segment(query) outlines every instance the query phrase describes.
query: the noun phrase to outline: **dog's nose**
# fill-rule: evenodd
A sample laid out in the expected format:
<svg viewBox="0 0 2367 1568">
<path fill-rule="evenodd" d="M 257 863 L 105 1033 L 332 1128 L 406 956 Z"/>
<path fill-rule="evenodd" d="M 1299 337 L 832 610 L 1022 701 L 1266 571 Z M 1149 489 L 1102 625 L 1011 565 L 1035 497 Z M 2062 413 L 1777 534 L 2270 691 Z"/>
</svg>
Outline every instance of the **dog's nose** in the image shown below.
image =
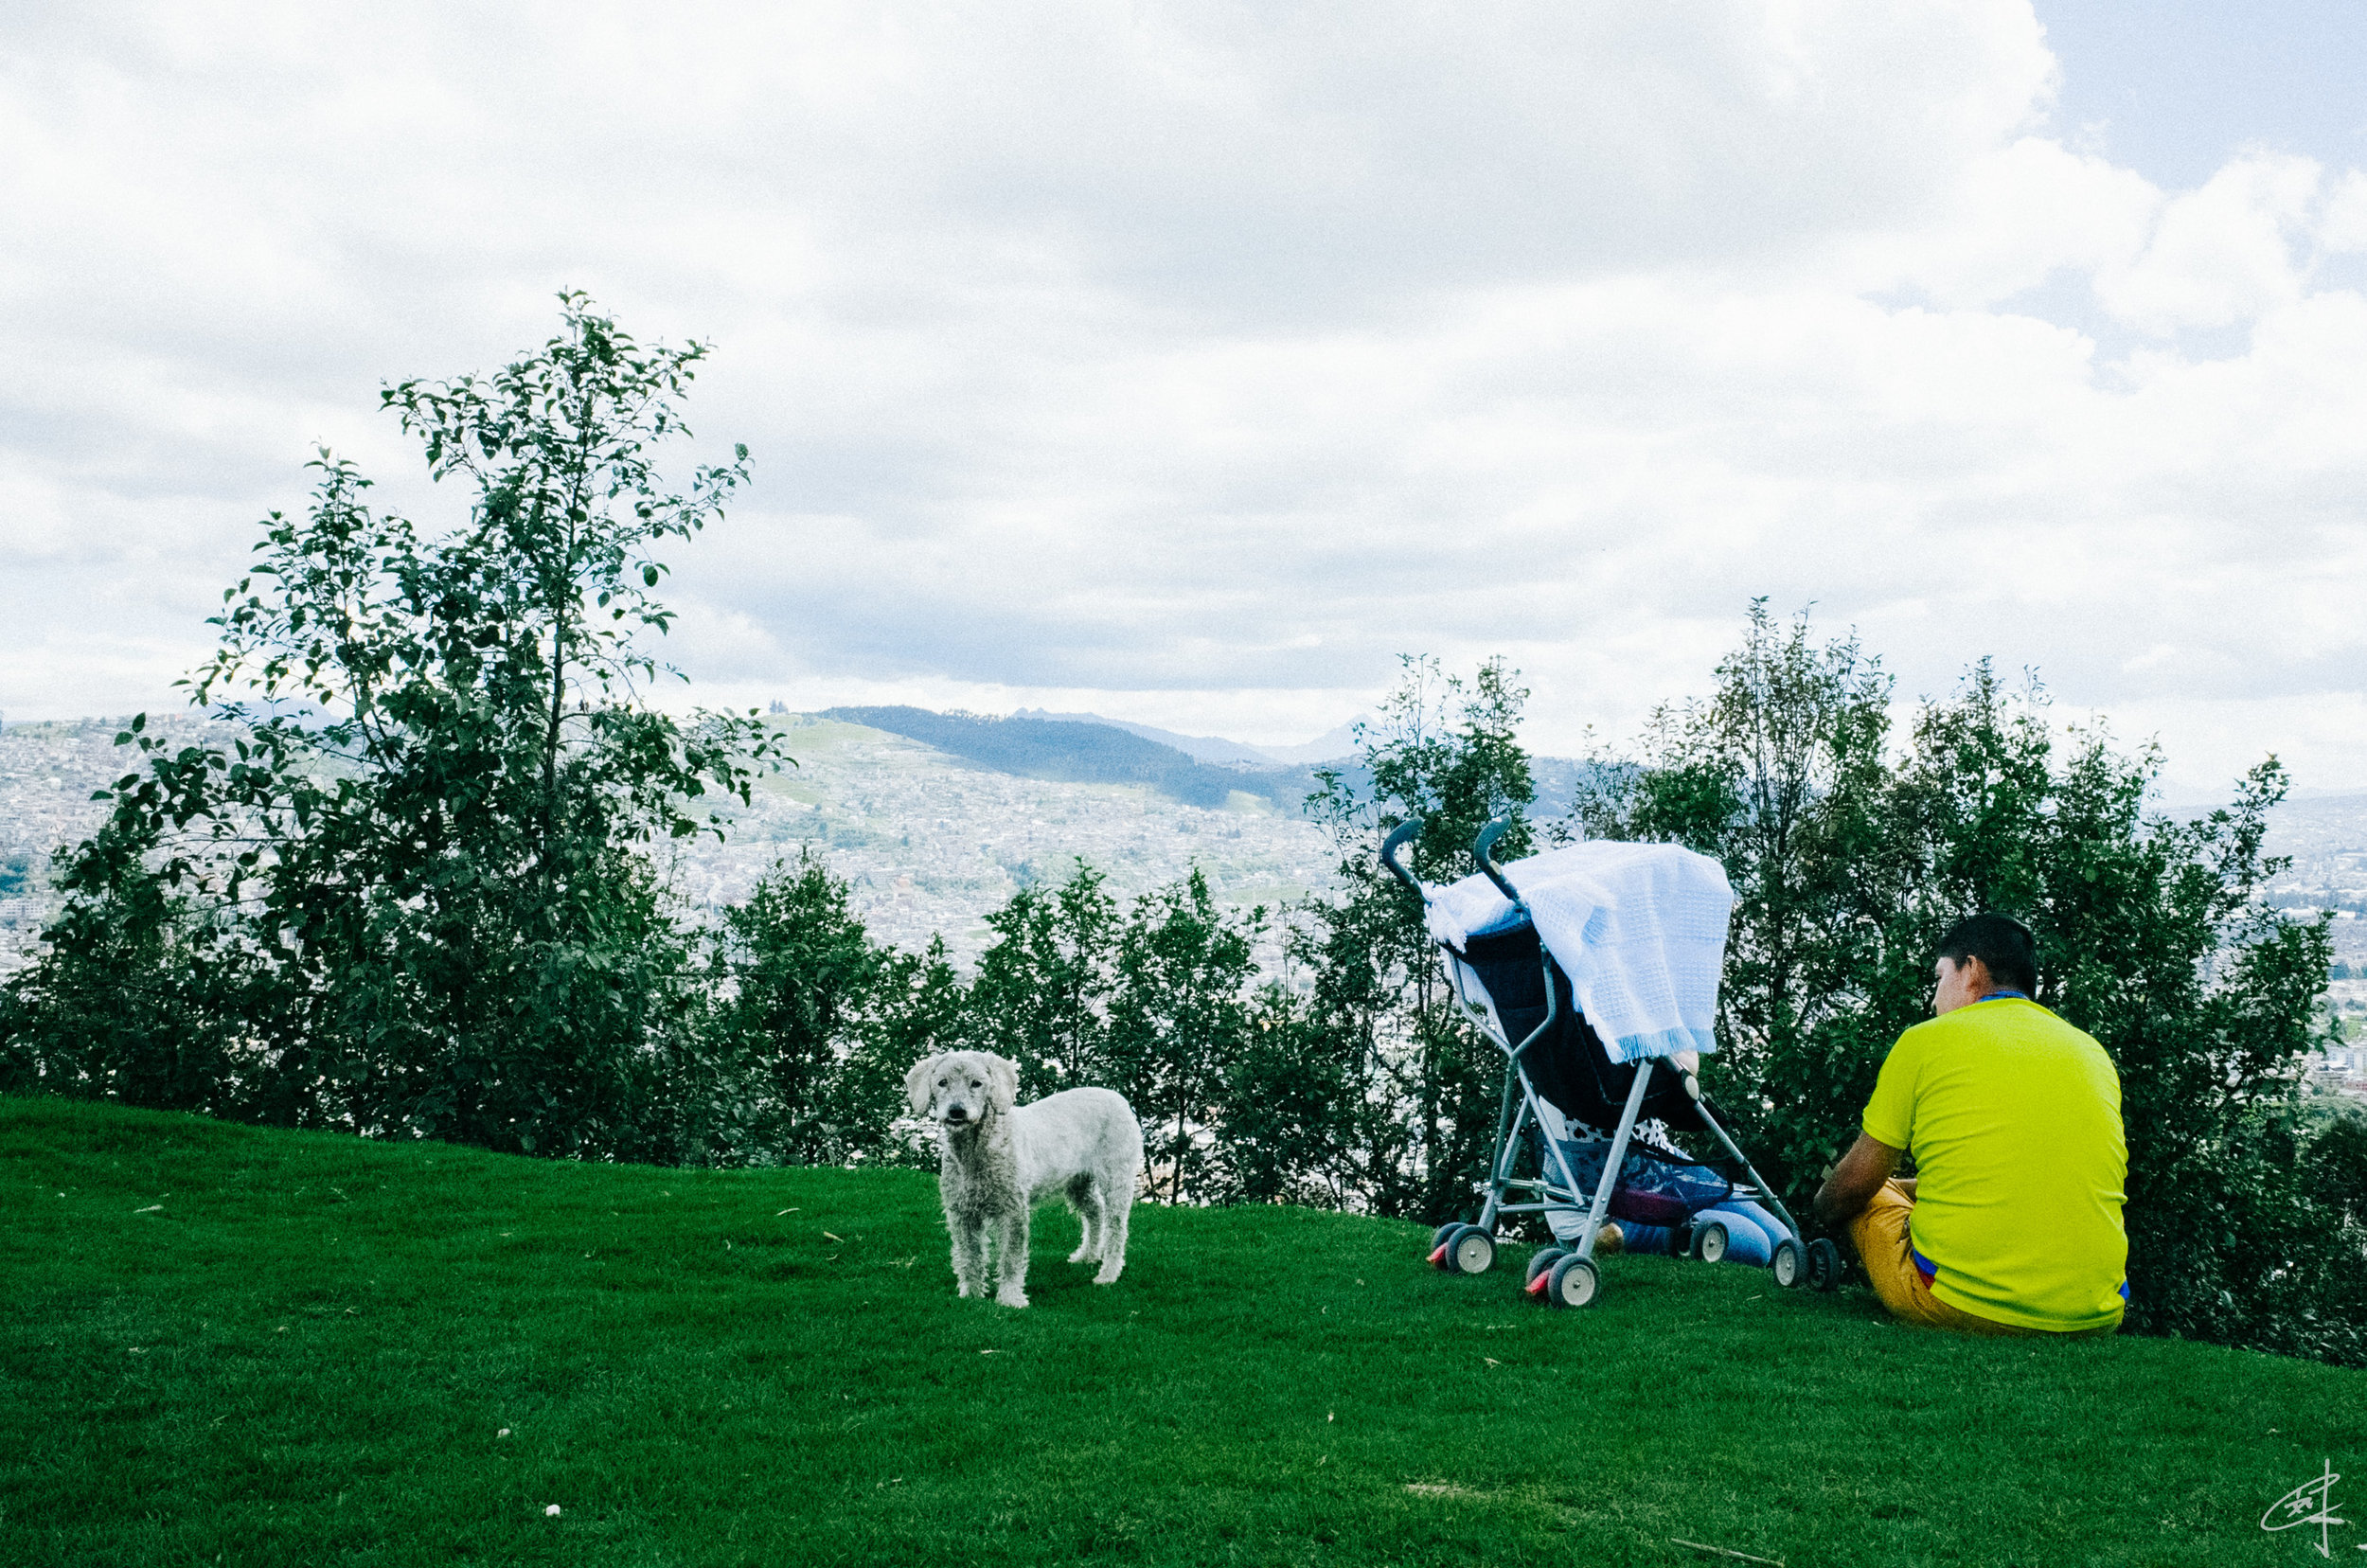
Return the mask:
<svg viewBox="0 0 2367 1568">
<path fill-rule="evenodd" d="M 944 1118 L 950 1122 L 960 1122 L 968 1119 L 968 1114 L 965 1108 L 958 1106 L 948 1108 Z"/>
</svg>

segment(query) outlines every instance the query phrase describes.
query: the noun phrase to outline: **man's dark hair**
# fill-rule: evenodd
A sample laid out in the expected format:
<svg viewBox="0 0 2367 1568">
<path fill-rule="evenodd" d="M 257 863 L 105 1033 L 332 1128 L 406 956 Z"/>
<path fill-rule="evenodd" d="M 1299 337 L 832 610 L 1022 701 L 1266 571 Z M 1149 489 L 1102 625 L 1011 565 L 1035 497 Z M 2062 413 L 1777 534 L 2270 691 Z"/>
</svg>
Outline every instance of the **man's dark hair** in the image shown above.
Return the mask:
<svg viewBox="0 0 2367 1568">
<path fill-rule="evenodd" d="M 2023 923 L 2003 914 L 1983 913 L 1960 920 L 1946 933 L 1938 947 L 1937 955 L 1962 967 L 1968 958 L 1981 958 L 1995 985 L 2032 995 L 2037 988 L 2037 957 L 2035 937 Z"/>
</svg>

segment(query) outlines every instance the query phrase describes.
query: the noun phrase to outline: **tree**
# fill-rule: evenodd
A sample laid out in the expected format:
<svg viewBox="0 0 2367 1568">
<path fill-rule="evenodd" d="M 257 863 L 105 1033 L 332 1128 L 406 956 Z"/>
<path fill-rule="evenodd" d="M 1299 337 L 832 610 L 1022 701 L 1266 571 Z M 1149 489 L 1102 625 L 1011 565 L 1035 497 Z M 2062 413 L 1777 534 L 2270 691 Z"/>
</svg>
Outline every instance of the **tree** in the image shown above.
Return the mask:
<svg viewBox="0 0 2367 1568">
<path fill-rule="evenodd" d="M 1881 987 L 1891 911 L 1901 879 L 1879 856 L 1891 682 L 1851 636 L 1817 646 L 1805 615 L 1782 626 L 1754 599 L 1740 646 L 1719 662 L 1709 698 L 1656 710 L 1645 729 L 1645 763 L 1598 757 L 1577 793 L 1574 825 L 1589 836 L 1674 842 L 1720 861 L 1735 892 L 1718 1008 L 1719 1049 L 1702 1075 L 1762 1170 L 1798 1194 L 1850 1136 L 1829 1109 L 1870 1093 L 1881 1048 L 1865 1034 L 1867 1003 Z"/>
<path fill-rule="evenodd" d="M 714 971 L 728 983 L 710 1026 L 719 1058 L 762 1064 L 760 1093 L 752 1111 L 754 1144 L 778 1164 L 843 1163 L 873 1144 L 881 1131 L 857 1095 L 850 1097 L 844 1063 L 855 1051 L 858 1024 L 884 974 L 884 958 L 847 907 L 848 887 L 806 852 L 793 866 L 779 864 L 757 883 L 745 902 L 725 911 L 714 938 Z"/>
<path fill-rule="evenodd" d="M 1341 1048 L 1343 1037 L 1321 1028 L 1308 1001 L 1275 979 L 1259 985 L 1250 1006 L 1248 1026 L 1226 1070 L 1219 1097 L 1212 1159 L 1216 1190 L 1224 1202 L 1297 1204 L 1331 1208 L 1353 1207 L 1361 1196 L 1351 1185 L 1361 1108 L 1367 1103 L 1367 1086 L 1355 1077 L 1355 1064 Z"/>
<path fill-rule="evenodd" d="M 1164 1174 L 1165 1196 L 1169 1203 L 1212 1201 L 1223 1190 L 1214 1148 L 1232 1077 L 1254 1031 L 1250 993 L 1256 972 L 1252 942 L 1265 914 L 1261 908 L 1243 919 L 1218 909 L 1203 875 L 1196 866 L 1183 882 L 1146 894 L 1131 909 L 1116 947 L 1114 989 L 1109 1018 L 1110 1085 L 1127 1096 L 1144 1123 L 1146 1156 L 1154 1193 Z"/>
<path fill-rule="evenodd" d="M 201 900 L 147 868 L 164 823 L 120 812 L 69 856 L 62 854 L 60 884 L 68 901 L 44 934 L 46 951 L 0 988 L 0 1089 L 110 1098 L 143 1107 L 236 1114 L 240 1107 L 239 1070 L 287 1010 L 269 975 L 249 962 L 244 946 Z M 199 758 L 159 758 L 159 768 L 205 764 Z M 119 739 L 128 740 L 146 727 L 143 716 Z"/>
<path fill-rule="evenodd" d="M 1361 768 L 1324 770 L 1308 807 L 1338 846 L 1342 896 L 1297 906 L 1290 954 L 1312 981 L 1305 1013 L 1288 1012 L 1277 1020 L 1317 1075 L 1356 1086 L 1351 1134 L 1316 1141 L 1343 1152 L 1344 1168 L 1328 1182 L 1378 1212 L 1440 1220 L 1468 1208 L 1471 1182 L 1486 1169 L 1504 1063 L 1452 1003 L 1425 928 L 1420 900 L 1380 867 L 1377 850 L 1389 831 L 1416 815 L 1427 824 L 1415 847 L 1414 865 L 1426 882 L 1450 882 L 1477 870 L 1468 851 L 1479 829 L 1497 815 L 1513 819 L 1497 852 L 1513 859 L 1530 846 L 1525 813 L 1535 790 L 1516 731 L 1527 692 L 1500 659 L 1485 663 L 1470 681 L 1444 675 L 1434 660 L 1407 658 L 1402 680 L 1374 724 L 1360 726 Z"/>
<path fill-rule="evenodd" d="M 981 956 L 970 991 L 967 1034 L 981 1048 L 1002 1054 L 1019 1064 L 1023 1099 L 1076 1086 L 1107 1083 L 1112 1068 L 1107 1057 L 1109 1008 L 1115 981 L 1114 963 L 1121 925 L 1118 905 L 1106 889 L 1106 877 L 1079 860 L 1070 880 L 1057 887 L 1026 886 L 986 920 L 997 939 Z"/>
<path fill-rule="evenodd" d="M 653 449 L 686 433 L 677 405 L 705 347 L 641 347 L 578 294 L 562 294 L 561 333 L 491 378 L 398 383 L 382 400 L 424 448 L 432 477 L 466 490 L 466 516 L 438 533 L 367 505 L 368 480 L 327 453 L 305 516 L 271 515 L 253 573 L 225 595 L 218 655 L 190 680 L 191 698 L 247 726 L 232 747 L 166 750 L 134 733 L 145 765 L 118 782 L 111 824 L 71 856 L 62 881 L 74 902 L 51 935 L 52 957 L 18 991 L 35 1012 L 105 950 L 112 910 L 148 919 L 144 884 L 162 884 L 214 959 L 210 968 L 143 975 L 164 1009 L 208 1014 L 268 996 L 236 1045 L 235 1098 L 263 1120 L 445 1138 L 538 1152 L 618 1153 L 641 1149 L 669 1035 L 689 1025 L 688 944 L 644 854 L 650 841 L 698 830 L 697 802 L 712 789 L 744 799 L 773 743 L 753 715 L 679 722 L 646 701 L 662 668 L 648 648 L 672 618 L 653 592 L 667 569 L 655 552 L 702 530 L 746 475 L 745 449 L 672 491 L 655 471 Z"/>
<path fill-rule="evenodd" d="M 972 1026 L 969 992 L 948 956 L 942 937 L 934 934 L 919 953 L 885 950 L 855 1052 L 844 1065 L 845 1081 L 838 1101 L 848 1108 L 848 1123 L 870 1132 L 869 1141 L 855 1152 L 857 1160 L 883 1164 L 934 1167 L 937 1157 L 935 1138 L 898 1132 L 893 1124 L 905 1114 L 903 1077 L 912 1063 L 935 1052 L 963 1048 Z"/>
<path fill-rule="evenodd" d="M 903 1075 L 915 1060 L 958 1044 L 965 1020 L 964 990 L 937 937 L 919 954 L 875 945 L 849 907 L 850 887 L 807 850 L 793 864 L 777 864 L 742 903 L 726 910 L 709 939 L 709 979 L 718 983 L 712 1013 L 701 1029 L 701 1060 L 716 1086 L 691 1100 L 719 1108 L 703 1156 L 709 1163 L 836 1165 L 909 1162 L 913 1152 L 896 1136 L 894 1123 L 903 1113 Z"/>
</svg>

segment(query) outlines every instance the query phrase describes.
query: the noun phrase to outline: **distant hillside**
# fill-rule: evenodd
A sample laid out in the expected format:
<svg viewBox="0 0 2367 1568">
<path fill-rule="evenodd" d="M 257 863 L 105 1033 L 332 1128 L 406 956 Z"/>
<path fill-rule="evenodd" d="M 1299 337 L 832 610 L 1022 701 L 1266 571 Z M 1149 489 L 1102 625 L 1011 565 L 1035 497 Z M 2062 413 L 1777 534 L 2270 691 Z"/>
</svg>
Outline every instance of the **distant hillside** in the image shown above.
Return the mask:
<svg viewBox="0 0 2367 1568">
<path fill-rule="evenodd" d="M 1111 719 L 1095 714 L 1021 708 L 1011 716 L 1017 719 L 1099 725 L 1117 729 L 1183 753 L 1200 762 L 1229 767 L 1272 770 L 1278 759 L 1260 749 L 1223 738 L 1193 736 L 1130 722 Z"/>
<path fill-rule="evenodd" d="M 1216 807 L 1229 790 L 1241 790 L 1295 810 L 1314 787 L 1313 765 L 1328 765 L 1361 793 L 1370 789 L 1371 777 L 1349 742 L 1335 753 L 1319 744 L 1301 751 L 1326 751 L 1301 766 L 1280 766 L 1255 748 L 1221 738 L 1190 736 L 1093 715 L 1024 708 L 1007 719 L 900 707 L 838 707 L 821 715 L 907 737 L 994 770 L 1059 781 L 1148 783 L 1184 803 Z M 1533 821 L 1551 822 L 1565 817 L 1594 764 L 1571 758 L 1538 757 L 1530 759 L 1537 798 L 1528 814 Z"/>
<path fill-rule="evenodd" d="M 1312 766 L 1351 761 L 1359 755 L 1358 724 L 1368 722 L 1361 719 L 1339 726 L 1312 741 L 1294 746 L 1257 746 L 1219 737 L 1194 736 L 1094 714 L 1022 708 L 1013 717 L 1108 725 L 1171 747 L 1203 762 L 1257 768 Z"/>
<path fill-rule="evenodd" d="M 1056 781 L 1146 784 L 1184 804 L 1207 808 L 1219 807 L 1234 791 L 1245 792 L 1294 811 L 1315 785 L 1305 769 L 1246 769 L 1205 764 L 1177 749 L 1106 724 L 1059 720 L 945 714 L 901 705 L 833 708 L 820 716 L 906 737 L 989 769 Z"/>
<path fill-rule="evenodd" d="M 880 939 L 913 949 L 942 934 L 960 959 L 970 961 L 991 937 L 982 919 L 1021 887 L 1067 877 L 1079 854 L 1112 878 L 1112 890 L 1129 899 L 1201 868 L 1222 903 L 1272 906 L 1334 886 L 1340 847 L 1298 809 L 1313 778 L 1303 773 L 1276 791 L 1273 774 L 1210 767 L 1164 775 L 1209 805 L 1185 804 L 1148 769 L 1046 768 L 1022 754 L 1013 767 L 938 747 L 959 724 L 905 708 L 908 718 L 938 721 L 924 742 L 906 724 L 879 728 L 786 716 L 777 720 L 800 766 L 761 780 L 752 805 L 728 804 L 729 842 L 703 835 L 667 846 L 667 868 L 695 904 L 717 910 L 742 900 L 776 859 L 810 846 L 853 883 L 857 913 Z M 120 776 L 126 762 L 113 741 L 121 719 L 9 723 L 0 733 L 0 976 L 21 965 L 59 909 L 50 855 L 96 829 L 108 808 L 90 797 Z M 2272 901 L 2294 911 L 2334 910 L 2335 1005 L 2357 1031 L 2367 1027 L 2367 794 L 2288 799 L 2272 813 L 2269 852 L 2293 861 L 2266 889 Z M 1535 757 L 1536 823 L 1559 821 L 1592 763 Z M 184 744 L 227 745 L 237 730 L 169 711 L 151 716 L 148 733 Z M 1272 810 L 1229 811 L 1218 787 L 1257 792 Z M 1009 722 L 969 721 L 970 739 L 1026 734 Z M 1090 726 L 1038 721 L 1071 742 L 1094 737 Z M 1361 792 L 1371 784 L 1361 766 L 1342 765 L 1342 776 Z"/>
<path fill-rule="evenodd" d="M 1309 742 L 1297 746 L 1269 746 L 1261 748 L 1270 757 L 1287 764 L 1315 765 L 1334 762 L 1355 757 L 1359 753 L 1358 725 L 1369 720 L 1360 719 L 1343 724 Z"/>
<path fill-rule="evenodd" d="M 1530 758 L 1531 775 L 1537 797 L 1527 813 L 1531 821 L 1540 823 L 1559 821 L 1570 814 L 1581 784 L 1592 778 L 1598 764 L 1590 761 L 1539 756 Z"/>
</svg>

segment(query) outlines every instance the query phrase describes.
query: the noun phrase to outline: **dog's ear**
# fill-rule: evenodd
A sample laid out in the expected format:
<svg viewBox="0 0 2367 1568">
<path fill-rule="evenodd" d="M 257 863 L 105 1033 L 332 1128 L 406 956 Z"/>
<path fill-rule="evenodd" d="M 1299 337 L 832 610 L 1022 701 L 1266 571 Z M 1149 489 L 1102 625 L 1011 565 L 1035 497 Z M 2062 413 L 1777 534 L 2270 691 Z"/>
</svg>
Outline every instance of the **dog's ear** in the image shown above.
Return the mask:
<svg viewBox="0 0 2367 1568">
<path fill-rule="evenodd" d="M 1014 1110 L 1018 1089 L 1018 1070 L 1015 1063 L 998 1055 L 988 1054 L 985 1059 L 988 1067 L 989 1102 L 998 1112 L 1008 1113 Z"/>
<path fill-rule="evenodd" d="M 930 1080 L 945 1059 L 942 1054 L 927 1056 L 916 1062 L 908 1071 L 903 1083 L 912 1114 L 916 1116 L 925 1116 L 929 1107 L 932 1087 Z"/>
</svg>

